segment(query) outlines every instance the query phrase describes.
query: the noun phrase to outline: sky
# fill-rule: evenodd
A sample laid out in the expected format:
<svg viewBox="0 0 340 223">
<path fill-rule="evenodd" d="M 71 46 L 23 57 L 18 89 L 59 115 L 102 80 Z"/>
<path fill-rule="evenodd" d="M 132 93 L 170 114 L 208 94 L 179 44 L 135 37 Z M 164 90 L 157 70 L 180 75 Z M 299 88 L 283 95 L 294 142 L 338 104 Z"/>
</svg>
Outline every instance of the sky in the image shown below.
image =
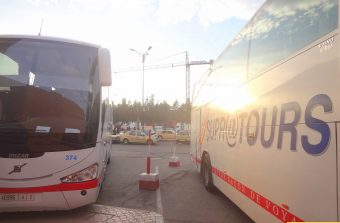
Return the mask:
<svg viewBox="0 0 340 223">
<path fill-rule="evenodd" d="M 136 101 L 141 102 L 144 88 L 144 100 L 153 95 L 157 103 L 165 101 L 171 104 L 176 100 L 180 103 L 184 103 L 186 99 L 186 75 L 185 60 L 187 51 L 190 62 L 197 61 L 209 61 L 217 58 L 220 54 L 261 5 L 265 0 L 0 0 L 0 34 L 19 34 L 38 35 L 41 28 L 41 35 L 74 39 L 98 44 L 109 49 L 111 54 L 112 86 L 110 90 L 110 97 L 115 104 L 120 103 L 123 98 L 132 103 Z M 197 80 L 208 70 L 209 65 L 190 66 L 190 98 L 195 89 Z M 144 63 L 145 67 L 166 67 L 161 69 L 144 69 L 144 81 L 143 83 L 142 56 L 131 49 L 144 54 L 150 46 L 152 47 L 148 52 Z M 173 67 L 167 67 L 172 64 L 181 65 Z M 133 67 L 138 71 L 131 71 Z"/>
</svg>

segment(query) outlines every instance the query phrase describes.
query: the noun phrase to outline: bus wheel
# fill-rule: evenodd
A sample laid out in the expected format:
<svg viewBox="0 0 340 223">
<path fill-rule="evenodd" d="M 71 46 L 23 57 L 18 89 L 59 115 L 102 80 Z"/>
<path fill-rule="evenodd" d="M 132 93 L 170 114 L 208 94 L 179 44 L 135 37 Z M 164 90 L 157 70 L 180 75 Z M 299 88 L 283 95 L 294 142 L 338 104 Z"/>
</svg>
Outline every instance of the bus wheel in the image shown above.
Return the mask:
<svg viewBox="0 0 340 223">
<path fill-rule="evenodd" d="M 206 190 L 210 192 L 214 192 L 215 190 L 215 186 L 213 184 L 212 171 L 210 159 L 208 154 L 205 154 L 203 158 L 203 160 L 202 175 L 204 183 Z"/>
<path fill-rule="evenodd" d="M 125 144 L 129 144 L 129 140 L 128 139 L 124 139 L 123 142 Z"/>
</svg>

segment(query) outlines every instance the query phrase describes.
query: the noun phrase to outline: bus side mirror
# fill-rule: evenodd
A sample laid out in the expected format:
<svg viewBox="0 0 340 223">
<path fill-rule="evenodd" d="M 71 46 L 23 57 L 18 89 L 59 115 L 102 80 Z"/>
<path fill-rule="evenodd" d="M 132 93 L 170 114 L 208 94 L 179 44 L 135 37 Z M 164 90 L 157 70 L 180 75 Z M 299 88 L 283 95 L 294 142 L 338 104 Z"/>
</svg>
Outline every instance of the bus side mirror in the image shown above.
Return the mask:
<svg viewBox="0 0 340 223">
<path fill-rule="evenodd" d="M 101 86 L 111 86 L 112 82 L 111 77 L 111 62 L 110 53 L 108 49 L 104 48 L 99 48 L 98 51 L 98 58 L 99 76 L 99 81 Z"/>
</svg>

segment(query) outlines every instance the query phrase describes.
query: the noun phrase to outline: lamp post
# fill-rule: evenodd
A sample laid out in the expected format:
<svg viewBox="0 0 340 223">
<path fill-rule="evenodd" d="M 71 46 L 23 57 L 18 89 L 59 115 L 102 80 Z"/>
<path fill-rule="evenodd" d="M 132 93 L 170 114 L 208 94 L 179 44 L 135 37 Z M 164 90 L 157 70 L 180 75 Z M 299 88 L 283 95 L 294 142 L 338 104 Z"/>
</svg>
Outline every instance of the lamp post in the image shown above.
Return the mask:
<svg viewBox="0 0 340 223">
<path fill-rule="evenodd" d="M 149 46 L 147 50 L 143 53 L 141 53 L 138 51 L 134 49 L 130 48 L 131 51 L 135 52 L 141 56 L 142 56 L 142 113 L 144 113 L 144 67 L 146 56 L 147 56 L 149 51 L 151 50 L 152 46 Z M 144 129 L 144 121 L 143 119 L 142 126 L 143 131 Z"/>
</svg>

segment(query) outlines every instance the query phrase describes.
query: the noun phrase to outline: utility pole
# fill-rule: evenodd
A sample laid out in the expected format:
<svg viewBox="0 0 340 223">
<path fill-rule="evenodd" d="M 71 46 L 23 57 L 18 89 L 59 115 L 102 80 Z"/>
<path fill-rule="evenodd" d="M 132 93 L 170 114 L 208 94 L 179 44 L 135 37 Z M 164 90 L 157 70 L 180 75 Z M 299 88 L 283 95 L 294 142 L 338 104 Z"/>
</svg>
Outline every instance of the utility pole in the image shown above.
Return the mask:
<svg viewBox="0 0 340 223">
<path fill-rule="evenodd" d="M 186 103 L 189 103 L 190 101 L 190 66 L 188 53 L 189 52 L 185 51 L 186 59 L 185 66 L 186 64 Z"/>
</svg>

